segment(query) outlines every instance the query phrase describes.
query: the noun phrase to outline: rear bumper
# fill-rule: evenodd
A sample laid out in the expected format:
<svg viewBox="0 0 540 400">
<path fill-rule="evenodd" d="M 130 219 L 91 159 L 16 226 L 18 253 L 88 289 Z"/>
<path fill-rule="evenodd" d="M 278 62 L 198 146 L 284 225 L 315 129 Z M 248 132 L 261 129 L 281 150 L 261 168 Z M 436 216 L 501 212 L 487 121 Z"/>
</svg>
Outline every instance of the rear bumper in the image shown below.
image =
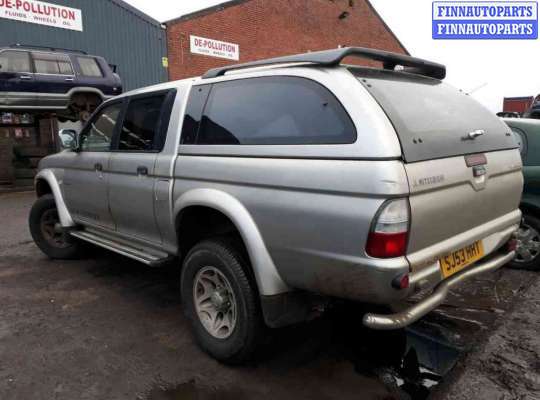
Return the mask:
<svg viewBox="0 0 540 400">
<path fill-rule="evenodd" d="M 419 319 L 443 303 L 451 288 L 468 279 L 484 273 L 494 271 L 501 267 L 514 258 L 515 252 L 514 251 L 504 254 L 499 254 L 492 256 L 468 269 L 466 269 L 455 275 L 439 283 L 434 289 L 431 295 L 426 297 L 411 307 L 398 313 L 385 315 L 381 314 L 369 313 L 363 317 L 363 324 L 369 328 L 381 330 L 399 329 L 411 324 Z"/>
</svg>

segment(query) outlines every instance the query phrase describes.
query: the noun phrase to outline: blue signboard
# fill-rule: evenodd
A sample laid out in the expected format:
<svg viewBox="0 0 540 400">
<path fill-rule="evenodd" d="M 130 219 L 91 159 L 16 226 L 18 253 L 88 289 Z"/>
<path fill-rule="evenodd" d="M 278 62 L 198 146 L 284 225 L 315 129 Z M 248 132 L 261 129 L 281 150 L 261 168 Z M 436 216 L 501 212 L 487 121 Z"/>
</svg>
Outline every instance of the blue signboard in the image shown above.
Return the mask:
<svg viewBox="0 0 540 400">
<path fill-rule="evenodd" d="M 538 3 L 534 1 L 434 1 L 432 5 L 432 39 L 538 39 Z"/>
</svg>

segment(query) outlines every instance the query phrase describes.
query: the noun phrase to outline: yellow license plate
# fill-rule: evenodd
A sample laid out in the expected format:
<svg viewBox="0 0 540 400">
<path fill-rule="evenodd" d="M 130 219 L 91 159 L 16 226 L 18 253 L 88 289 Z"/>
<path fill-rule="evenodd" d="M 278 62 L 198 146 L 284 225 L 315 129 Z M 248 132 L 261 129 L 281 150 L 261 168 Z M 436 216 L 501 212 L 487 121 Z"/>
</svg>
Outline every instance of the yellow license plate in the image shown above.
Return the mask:
<svg viewBox="0 0 540 400">
<path fill-rule="evenodd" d="M 458 250 L 452 252 L 444 256 L 439 259 L 441 271 L 445 279 L 470 265 L 484 256 L 484 251 L 482 241 L 477 241 L 472 244 Z"/>
</svg>

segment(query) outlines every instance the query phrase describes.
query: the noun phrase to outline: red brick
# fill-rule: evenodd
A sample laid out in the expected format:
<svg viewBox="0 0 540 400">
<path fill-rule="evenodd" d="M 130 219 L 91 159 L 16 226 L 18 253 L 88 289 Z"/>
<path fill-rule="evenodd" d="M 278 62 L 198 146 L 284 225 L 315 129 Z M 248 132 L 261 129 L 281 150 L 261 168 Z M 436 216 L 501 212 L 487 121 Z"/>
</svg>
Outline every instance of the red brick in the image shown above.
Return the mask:
<svg viewBox="0 0 540 400">
<path fill-rule="evenodd" d="M 357 46 L 381 49 L 401 53 L 407 53 L 405 49 L 391 32 L 366 0 L 246 0 L 213 12 L 197 14 L 190 18 L 174 20 L 167 23 L 167 38 L 169 62 L 169 78 L 175 80 L 200 75 L 209 69 L 238 62 L 190 53 L 190 35 L 194 35 L 239 44 L 240 48 L 240 62 L 244 62 L 285 55 L 335 48 L 339 46 Z M 350 15 L 343 20 L 337 17 L 345 10 Z"/>
</svg>

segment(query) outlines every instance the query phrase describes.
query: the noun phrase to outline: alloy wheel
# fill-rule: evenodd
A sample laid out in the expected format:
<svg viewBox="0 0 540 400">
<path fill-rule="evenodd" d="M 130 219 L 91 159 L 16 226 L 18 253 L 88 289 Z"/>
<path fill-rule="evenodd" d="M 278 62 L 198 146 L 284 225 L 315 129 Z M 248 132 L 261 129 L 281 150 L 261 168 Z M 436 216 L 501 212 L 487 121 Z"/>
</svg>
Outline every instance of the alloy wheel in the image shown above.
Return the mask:
<svg viewBox="0 0 540 400">
<path fill-rule="evenodd" d="M 223 273 L 216 268 L 211 266 L 206 266 L 199 271 L 195 277 L 193 287 L 193 295 L 196 312 L 201 323 L 208 333 L 214 337 L 220 339 L 227 339 L 232 333 L 236 325 L 237 313 L 237 306 L 235 297 L 230 283 Z"/>
<path fill-rule="evenodd" d="M 520 263 L 527 263 L 532 261 L 537 258 L 540 253 L 540 234 L 537 230 L 526 224 L 523 224 L 520 228 L 517 233 L 517 242 L 516 255 L 514 261 Z"/>
</svg>

